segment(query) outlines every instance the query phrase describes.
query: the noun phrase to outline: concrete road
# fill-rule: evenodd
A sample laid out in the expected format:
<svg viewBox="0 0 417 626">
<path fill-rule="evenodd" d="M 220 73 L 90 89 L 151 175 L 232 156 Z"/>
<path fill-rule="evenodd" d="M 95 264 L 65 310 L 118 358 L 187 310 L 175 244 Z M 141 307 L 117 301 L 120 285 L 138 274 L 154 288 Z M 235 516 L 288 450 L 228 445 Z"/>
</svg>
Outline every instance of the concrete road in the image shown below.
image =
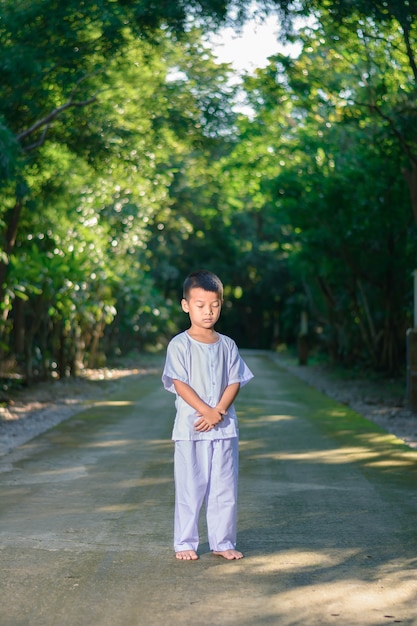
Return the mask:
<svg viewBox="0 0 417 626">
<path fill-rule="evenodd" d="M 0 462 L 0 626 L 101 626 L 240 625 L 314 626 L 318 625 L 373 626 L 394 623 L 417 625 L 417 453 L 372 424 L 281 370 L 268 353 L 248 353 L 244 356 L 257 377 L 241 391 L 237 404 L 241 427 L 240 468 L 239 546 L 246 558 L 230 562 L 209 553 L 203 522 L 200 558 L 197 562 L 176 562 L 172 550 L 173 491 L 171 429 L 174 397 L 163 391 L 158 374 L 124 381 L 117 395 L 96 404 L 5 457 Z"/>
</svg>

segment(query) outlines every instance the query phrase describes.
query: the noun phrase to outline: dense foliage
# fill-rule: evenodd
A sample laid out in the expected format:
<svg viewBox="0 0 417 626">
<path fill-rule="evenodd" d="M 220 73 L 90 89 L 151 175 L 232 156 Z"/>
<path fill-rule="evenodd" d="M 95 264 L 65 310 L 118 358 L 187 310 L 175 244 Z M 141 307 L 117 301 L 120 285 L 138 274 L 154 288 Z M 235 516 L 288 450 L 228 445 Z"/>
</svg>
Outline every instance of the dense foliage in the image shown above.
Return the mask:
<svg viewBox="0 0 417 626">
<path fill-rule="evenodd" d="M 0 21 L 0 186 L 0 355 L 3 369 L 19 370 L 28 378 L 76 374 L 81 366 L 103 363 L 106 357 L 135 349 L 158 349 L 186 323 L 179 307 L 182 280 L 190 270 L 204 266 L 220 274 L 225 284 L 225 311 L 219 329 L 233 336 L 242 347 L 274 348 L 281 343 L 296 345 L 303 318 L 310 345 L 342 363 L 363 364 L 395 373 L 404 365 L 405 332 L 412 323 L 412 273 L 415 267 L 417 206 L 416 4 L 412 2 L 333 2 L 307 1 L 296 6 L 284 1 L 263 3 L 281 11 L 287 39 L 298 43 L 297 56 L 278 55 L 238 86 L 231 79 L 231 68 L 215 63 L 203 32 L 227 18 L 228 3 L 215 0 L 153 3 L 148 0 L 101 3 L 41 1 L 18 3 L 4 0 Z M 309 15 L 295 34 L 291 29 L 291 16 Z M 234 3 L 235 20 L 242 19 L 249 2 Z M 237 90 L 248 102 L 244 109 L 237 107 Z"/>
</svg>

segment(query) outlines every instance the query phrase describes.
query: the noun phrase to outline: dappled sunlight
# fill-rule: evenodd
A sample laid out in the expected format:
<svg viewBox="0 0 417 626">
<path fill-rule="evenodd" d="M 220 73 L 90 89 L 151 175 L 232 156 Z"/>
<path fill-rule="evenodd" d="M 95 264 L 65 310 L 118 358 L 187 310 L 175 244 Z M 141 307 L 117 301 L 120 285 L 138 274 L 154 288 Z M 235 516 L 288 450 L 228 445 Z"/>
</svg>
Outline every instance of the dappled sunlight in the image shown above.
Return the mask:
<svg viewBox="0 0 417 626">
<path fill-rule="evenodd" d="M 77 480 L 85 477 L 89 474 L 87 468 L 83 465 L 78 465 L 80 466 L 67 467 L 60 469 L 55 469 L 32 472 L 25 472 L 21 474 L 17 474 L 13 479 L 13 484 L 31 484 L 54 483 L 64 482 Z"/>
<path fill-rule="evenodd" d="M 157 476 L 150 478 L 143 478 L 131 479 L 118 482 L 118 487 L 123 489 L 127 489 L 139 487 L 145 487 L 158 485 L 165 484 L 172 484 L 172 477 L 158 477 Z"/>
<path fill-rule="evenodd" d="M 355 463 L 360 462 L 369 467 L 399 467 L 406 468 L 415 465 L 417 460 L 417 456 L 409 455 L 405 452 L 390 450 L 379 451 L 371 448 L 361 447 L 345 447 L 334 450 L 335 458 L 331 461 L 326 461 L 337 463 L 337 457 L 340 463 Z"/>
<path fill-rule="evenodd" d="M 276 398 L 273 402 L 277 404 L 284 407 L 291 407 L 298 408 L 305 405 L 304 403 L 299 401 L 295 401 L 285 400 L 280 397 L 278 391 L 275 393 Z M 260 411 L 265 405 L 270 406 L 271 404 L 271 400 L 266 398 L 255 398 L 251 397 L 251 406 L 247 407 L 251 410 L 255 410 Z M 248 409 L 246 407 L 245 411 Z"/>
<path fill-rule="evenodd" d="M 300 452 L 292 453 L 281 451 L 273 451 L 262 453 L 263 454 L 252 455 L 252 459 L 256 459 L 279 461 L 296 461 L 317 463 L 318 462 L 332 464 L 340 464 L 341 460 L 341 453 L 340 449 L 334 449 L 332 450 L 313 450 L 305 452 Z"/>
<path fill-rule="evenodd" d="M 85 447 L 92 448 L 111 448 L 125 446 L 130 446 L 137 443 L 135 439 L 119 439 L 121 440 L 114 439 L 116 440 L 107 441 L 91 442 Z"/>
<path fill-rule="evenodd" d="M 173 448 L 173 443 L 171 439 L 148 439 L 146 442 L 147 445 L 151 445 L 159 447 L 168 448 Z"/>
<path fill-rule="evenodd" d="M 132 406 L 137 403 L 130 401 L 115 401 L 106 400 L 102 401 L 87 401 L 83 404 L 90 406 L 88 407 L 121 407 Z"/>
<path fill-rule="evenodd" d="M 292 461 L 314 463 L 319 463 L 339 465 L 345 463 L 356 463 L 361 462 L 368 466 L 377 467 L 398 467 L 403 468 L 415 466 L 417 461 L 417 454 L 398 451 L 396 453 L 388 452 L 384 454 L 366 447 L 344 447 L 327 450 L 314 450 L 299 452 L 271 451 L 256 455 L 252 455 L 252 459 L 265 459 L 277 461 Z"/>
<path fill-rule="evenodd" d="M 417 592 L 417 580 L 415 576 L 415 559 L 395 559 L 374 563 L 369 568 L 369 556 L 360 549 L 336 549 L 314 550 L 296 549 L 262 555 L 250 556 L 228 568 L 217 565 L 205 573 L 214 581 L 220 575 L 224 578 L 235 579 L 242 585 L 251 572 L 253 598 L 257 597 L 257 584 L 262 591 L 262 619 L 264 623 L 294 625 L 338 623 L 347 626 L 358 623 L 362 626 L 374 626 L 391 621 L 408 623 Z M 318 619 L 312 622 L 313 614 Z M 220 594 L 218 602 L 223 602 Z"/>
<path fill-rule="evenodd" d="M 263 440 L 259 439 L 241 439 L 239 442 L 239 447 L 241 451 L 245 451 L 256 450 L 264 447 L 264 443 Z"/>
<path fill-rule="evenodd" d="M 280 399 L 275 407 L 271 404 L 271 410 L 266 412 L 261 400 L 249 405 L 239 418 L 241 426 L 241 450 L 246 461 L 273 461 L 281 463 L 292 461 L 298 463 L 331 465 L 338 466 L 345 464 L 357 464 L 383 472 L 417 469 L 417 452 L 405 446 L 401 440 L 365 420 L 343 405 L 326 405 L 321 409 L 298 406 L 298 409 L 285 411 Z M 305 430 L 310 428 L 310 434 L 305 437 L 304 449 L 298 446 L 294 449 L 293 442 L 296 437 L 295 433 L 299 428 Z M 329 438 L 328 441 L 333 443 L 329 449 L 318 448 L 314 443 L 318 435 L 324 431 Z M 267 431 L 269 436 L 255 438 L 252 446 L 246 439 L 251 439 L 252 434 L 258 434 L 257 428 Z"/>
<path fill-rule="evenodd" d="M 262 425 L 266 425 L 272 423 L 287 421 L 296 419 L 294 416 L 282 414 L 278 414 L 274 415 L 269 415 L 257 417 L 255 421 L 253 418 L 251 419 L 240 418 L 240 423 L 246 427 L 251 428 L 256 428 Z"/>
<path fill-rule="evenodd" d="M 350 549 L 343 549 L 334 551 L 327 550 L 326 552 L 309 550 L 292 550 L 266 555 L 251 557 L 247 557 L 254 572 L 258 574 L 263 574 L 294 570 L 299 571 L 312 568 L 327 568 L 337 566 L 351 558 L 359 551 Z"/>
<path fill-rule="evenodd" d="M 369 431 L 369 432 L 357 434 L 356 437 L 359 441 L 369 445 L 375 446 L 375 445 L 388 447 L 396 446 L 398 451 L 399 451 L 403 454 L 408 454 L 412 458 L 417 459 L 417 451 L 411 449 L 406 446 L 403 441 L 392 434 L 384 432 L 379 432 Z"/>
<path fill-rule="evenodd" d="M 342 406 L 338 407 L 337 406 L 335 407 L 326 411 L 326 412 L 329 416 L 337 418 L 347 417 L 346 416 L 350 410 L 343 407 Z"/>
<path fill-rule="evenodd" d="M 132 504 L 123 504 L 119 503 L 121 504 L 116 504 L 97 508 L 95 512 L 102 513 L 125 513 L 133 511 L 137 511 L 140 507 L 140 503 Z"/>
<path fill-rule="evenodd" d="M 257 623 L 284 626 L 352 625 L 375 626 L 394 621 L 406 621 L 417 596 L 414 482 L 417 453 L 406 449 L 395 438 L 338 409 L 328 411 L 316 405 L 257 401 L 240 414 L 240 448 L 238 546 L 246 557 L 240 561 L 228 562 L 210 553 L 204 507 L 200 519 L 199 561 L 192 565 L 177 562 L 172 553 L 175 489 L 173 474 L 172 410 L 160 402 L 160 395 L 152 393 L 139 410 L 130 408 L 134 402 L 100 403 L 100 407 L 59 428 L 40 439 L 33 452 L 22 451 L 8 459 L 7 471 L 0 474 L 2 490 L 7 499 L 1 517 L 0 536 L 9 571 L 14 571 L 16 555 L 29 555 L 49 573 L 55 565 L 59 599 L 62 595 L 62 579 L 72 587 L 73 577 L 82 573 L 79 585 L 90 584 L 101 598 L 104 589 L 118 581 L 136 610 L 127 616 L 124 601 L 122 621 L 135 621 L 138 615 L 147 623 L 174 623 L 178 614 L 184 623 L 193 623 L 206 614 L 210 623 L 249 626 Z M 133 392 L 125 398 L 135 401 Z M 83 599 L 92 597 L 87 589 Z"/>
<path fill-rule="evenodd" d="M 397 459 L 393 459 L 390 455 L 390 457 L 383 458 L 375 461 L 369 461 L 366 465 L 370 467 L 377 468 L 390 468 L 392 469 L 397 468 L 401 468 L 403 469 L 408 467 L 410 468 L 415 466 L 417 460 Z"/>
<path fill-rule="evenodd" d="M 337 580 L 320 583 L 311 582 L 299 586 L 295 585 L 271 597 L 268 603 L 273 615 L 291 615 L 291 624 L 309 624 L 310 615 L 322 616 L 324 619 L 333 617 L 339 623 L 348 624 L 372 625 L 385 623 L 389 620 L 406 621 L 410 613 L 412 604 L 415 600 L 416 589 L 410 589 L 410 585 L 398 583 L 392 588 L 389 581 L 363 581 L 353 577 L 347 577 L 343 581 Z"/>
</svg>

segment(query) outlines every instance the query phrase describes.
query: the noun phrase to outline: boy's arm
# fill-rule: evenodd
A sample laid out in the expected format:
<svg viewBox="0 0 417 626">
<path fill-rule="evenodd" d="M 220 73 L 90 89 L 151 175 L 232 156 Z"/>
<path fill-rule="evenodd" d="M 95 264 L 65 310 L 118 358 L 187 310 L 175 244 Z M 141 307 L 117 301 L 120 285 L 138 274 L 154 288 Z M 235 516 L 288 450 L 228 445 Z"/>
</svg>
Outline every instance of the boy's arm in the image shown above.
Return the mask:
<svg viewBox="0 0 417 626">
<path fill-rule="evenodd" d="M 219 410 L 222 414 L 222 415 L 226 414 L 228 409 L 233 403 L 239 392 L 240 388 L 240 384 L 239 382 L 233 383 L 227 386 L 220 400 L 215 408 Z"/>
<path fill-rule="evenodd" d="M 189 385 L 181 381 L 174 379 L 173 382 L 176 392 L 185 402 L 195 409 L 197 414 L 200 418 L 195 425 L 196 430 L 200 431 L 208 431 L 223 419 L 221 410 L 218 407 L 214 408 L 207 405 Z"/>
<path fill-rule="evenodd" d="M 222 420 L 227 411 L 237 396 L 240 389 L 240 383 L 233 383 L 227 386 L 220 400 L 214 409 L 220 417 L 216 422 L 210 422 L 207 416 L 199 410 L 198 414 L 200 418 L 195 424 L 195 429 L 200 432 L 209 430 Z"/>
</svg>

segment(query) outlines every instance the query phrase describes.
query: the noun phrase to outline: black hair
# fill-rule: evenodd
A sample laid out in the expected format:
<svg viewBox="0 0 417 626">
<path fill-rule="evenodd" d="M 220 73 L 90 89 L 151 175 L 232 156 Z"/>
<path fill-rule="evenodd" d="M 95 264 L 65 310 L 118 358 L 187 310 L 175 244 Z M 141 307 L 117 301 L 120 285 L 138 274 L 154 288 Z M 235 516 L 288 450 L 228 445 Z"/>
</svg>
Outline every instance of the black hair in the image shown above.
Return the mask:
<svg viewBox="0 0 417 626">
<path fill-rule="evenodd" d="M 220 300 L 223 300 L 223 285 L 218 276 L 211 272 L 206 270 L 200 270 L 190 273 L 184 282 L 183 289 L 183 296 L 187 301 L 191 289 L 196 288 L 201 288 L 205 291 L 216 293 L 219 297 Z"/>
</svg>

